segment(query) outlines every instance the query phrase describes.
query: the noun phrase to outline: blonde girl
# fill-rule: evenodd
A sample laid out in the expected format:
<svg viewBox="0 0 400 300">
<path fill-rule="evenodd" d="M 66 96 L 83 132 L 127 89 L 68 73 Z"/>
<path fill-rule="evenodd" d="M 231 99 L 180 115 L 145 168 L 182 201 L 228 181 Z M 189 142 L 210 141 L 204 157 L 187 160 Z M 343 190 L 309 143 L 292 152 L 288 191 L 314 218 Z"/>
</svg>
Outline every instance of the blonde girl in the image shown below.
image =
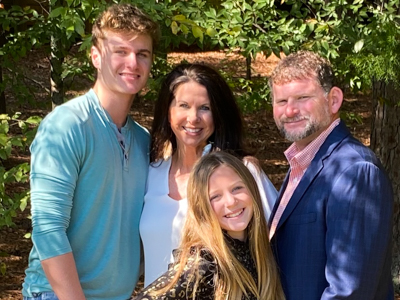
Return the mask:
<svg viewBox="0 0 400 300">
<path fill-rule="evenodd" d="M 263 211 L 258 188 L 253 177 L 241 160 L 225 152 L 220 151 L 211 153 L 201 158 L 192 171 L 188 183 L 188 200 L 189 206 L 180 246 L 174 253 L 176 260 L 169 270 L 142 291 L 135 299 L 214 299 L 218 300 L 227 299 L 248 299 L 277 300 L 284 299 L 283 293 L 279 279 L 277 269 L 269 243 L 268 230 Z"/>
</svg>

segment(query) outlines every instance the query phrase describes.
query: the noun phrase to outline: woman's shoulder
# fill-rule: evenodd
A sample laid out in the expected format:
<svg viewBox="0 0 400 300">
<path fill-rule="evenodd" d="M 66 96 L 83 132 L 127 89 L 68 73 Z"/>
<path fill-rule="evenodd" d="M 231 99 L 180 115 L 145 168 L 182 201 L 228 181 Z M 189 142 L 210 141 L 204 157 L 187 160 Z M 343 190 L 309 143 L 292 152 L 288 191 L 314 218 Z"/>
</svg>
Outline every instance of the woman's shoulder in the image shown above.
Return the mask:
<svg viewBox="0 0 400 300">
<path fill-rule="evenodd" d="M 249 155 L 242 158 L 243 162 L 248 168 L 254 168 L 258 170 L 259 172 L 262 171 L 262 168 L 259 160 L 254 156 Z"/>
<path fill-rule="evenodd" d="M 155 161 L 150 163 L 149 166 L 150 169 L 159 170 L 166 169 L 164 168 L 169 168 L 171 164 L 171 157 L 168 157 L 164 159 L 159 159 Z"/>
<path fill-rule="evenodd" d="M 171 159 L 169 158 L 166 159 L 161 159 L 155 162 L 151 162 L 149 165 L 149 171 L 148 176 L 149 180 L 158 179 L 159 176 L 162 176 L 162 178 L 165 178 L 166 174 L 167 176 L 171 165 Z"/>
</svg>

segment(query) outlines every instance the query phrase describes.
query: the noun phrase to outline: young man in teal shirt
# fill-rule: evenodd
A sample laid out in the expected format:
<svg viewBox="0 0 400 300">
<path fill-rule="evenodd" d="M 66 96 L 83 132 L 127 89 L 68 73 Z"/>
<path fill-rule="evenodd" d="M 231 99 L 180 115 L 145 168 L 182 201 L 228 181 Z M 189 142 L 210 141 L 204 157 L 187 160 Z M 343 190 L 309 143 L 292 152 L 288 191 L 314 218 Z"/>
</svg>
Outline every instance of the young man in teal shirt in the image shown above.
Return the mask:
<svg viewBox="0 0 400 300">
<path fill-rule="evenodd" d="M 148 166 L 149 133 L 128 116 L 135 95 L 144 87 L 149 76 L 153 58 L 153 49 L 159 35 L 158 26 L 149 17 L 136 7 L 128 4 L 112 5 L 100 15 L 93 27 L 93 45 L 91 51 L 92 62 L 97 71 L 97 79 L 93 88 L 86 94 L 58 107 L 43 120 L 31 148 L 31 165 L 32 239 L 34 245 L 29 258 L 29 265 L 23 285 L 23 299 L 68 299 L 72 300 L 91 299 L 121 300 L 129 298 L 138 280 L 140 261 L 140 240 L 138 228 L 145 190 Z"/>
</svg>

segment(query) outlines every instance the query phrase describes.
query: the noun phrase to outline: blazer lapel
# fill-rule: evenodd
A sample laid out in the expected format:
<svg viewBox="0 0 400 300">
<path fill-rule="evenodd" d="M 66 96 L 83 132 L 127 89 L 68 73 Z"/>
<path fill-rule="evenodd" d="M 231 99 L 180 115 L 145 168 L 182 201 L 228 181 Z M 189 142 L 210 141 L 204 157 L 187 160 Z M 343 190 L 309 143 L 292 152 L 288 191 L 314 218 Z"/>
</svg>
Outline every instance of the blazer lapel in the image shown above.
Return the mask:
<svg viewBox="0 0 400 300">
<path fill-rule="evenodd" d="M 302 198 L 304 194 L 311 185 L 314 180 L 322 170 L 324 167 L 324 160 L 330 156 L 334 150 L 350 133 L 342 120 L 335 129 L 331 133 L 327 138 L 318 151 L 294 192 L 280 219 L 276 229 L 276 233 L 282 225 L 286 221 Z M 279 197 L 279 203 L 286 188 L 290 170 L 286 176 L 285 181 L 285 187 L 280 190 Z M 278 206 L 275 203 L 273 214 L 274 216 Z M 273 218 L 271 213 L 270 221 Z"/>
</svg>

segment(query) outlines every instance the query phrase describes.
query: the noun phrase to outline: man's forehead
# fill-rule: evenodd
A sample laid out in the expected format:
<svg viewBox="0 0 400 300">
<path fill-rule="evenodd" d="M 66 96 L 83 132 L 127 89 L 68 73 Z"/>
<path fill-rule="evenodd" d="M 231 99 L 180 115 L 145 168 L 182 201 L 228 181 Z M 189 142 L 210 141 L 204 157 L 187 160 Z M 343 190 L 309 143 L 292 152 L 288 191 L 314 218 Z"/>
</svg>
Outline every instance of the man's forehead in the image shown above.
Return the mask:
<svg viewBox="0 0 400 300">
<path fill-rule="evenodd" d="M 276 78 L 273 82 L 273 86 L 281 86 L 296 82 L 301 83 L 307 83 L 311 85 L 312 85 L 312 83 L 319 85 L 319 83 L 317 79 L 313 74 L 309 74 L 309 75 L 296 76 L 290 75 L 284 77 Z"/>
<path fill-rule="evenodd" d="M 147 50 L 151 51 L 152 49 L 152 40 L 150 36 L 148 35 L 130 33 L 118 32 L 109 32 L 104 38 L 101 42 L 108 45 L 112 47 L 122 47 L 126 46 L 127 47 L 131 46 L 134 41 L 142 37 L 147 37 L 147 39 L 140 39 L 140 47 L 144 49 L 148 48 Z"/>
</svg>

